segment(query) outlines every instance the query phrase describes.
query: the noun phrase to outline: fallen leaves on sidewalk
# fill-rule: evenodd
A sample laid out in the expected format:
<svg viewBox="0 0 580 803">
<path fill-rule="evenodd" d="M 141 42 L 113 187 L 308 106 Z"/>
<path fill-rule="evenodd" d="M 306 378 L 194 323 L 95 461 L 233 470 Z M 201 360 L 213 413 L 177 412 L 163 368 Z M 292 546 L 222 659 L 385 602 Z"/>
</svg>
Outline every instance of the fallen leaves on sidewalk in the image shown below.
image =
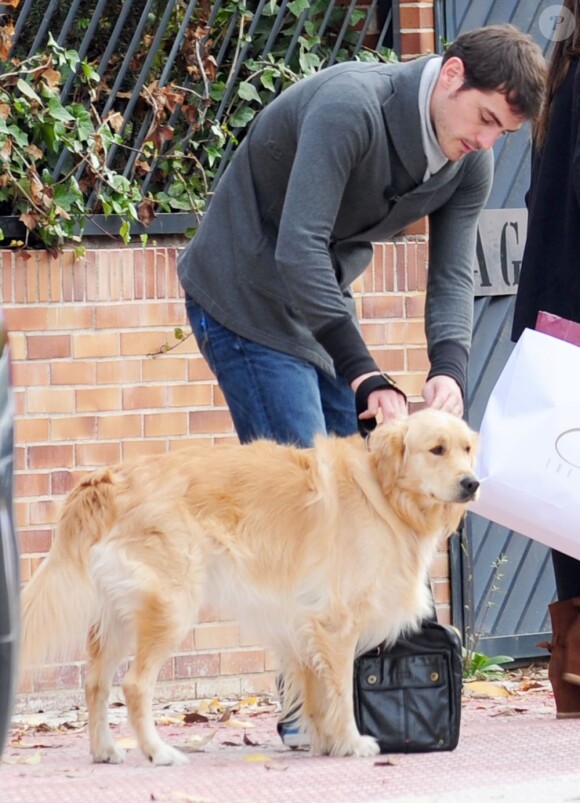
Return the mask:
<svg viewBox="0 0 580 803">
<path fill-rule="evenodd" d="M 463 706 L 484 711 L 488 717 L 511 717 L 529 714 L 547 716 L 554 716 L 554 705 L 552 691 L 545 666 L 531 665 L 506 672 L 502 680 L 465 682 L 463 689 Z"/>
<path fill-rule="evenodd" d="M 477 697 L 493 697 L 502 698 L 509 697 L 510 691 L 501 683 L 489 681 L 473 681 L 464 683 L 464 692 L 466 696 Z"/>
</svg>

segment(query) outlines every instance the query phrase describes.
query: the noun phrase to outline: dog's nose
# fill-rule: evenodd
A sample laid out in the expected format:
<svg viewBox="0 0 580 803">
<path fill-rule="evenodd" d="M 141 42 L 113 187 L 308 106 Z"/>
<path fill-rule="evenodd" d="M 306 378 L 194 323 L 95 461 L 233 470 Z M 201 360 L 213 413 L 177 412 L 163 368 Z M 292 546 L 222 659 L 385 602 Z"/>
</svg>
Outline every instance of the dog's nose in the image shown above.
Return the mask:
<svg viewBox="0 0 580 803">
<path fill-rule="evenodd" d="M 460 482 L 460 486 L 465 496 L 465 498 L 469 499 L 473 498 L 478 489 L 480 484 L 478 480 L 474 476 L 470 475 L 462 478 Z"/>
</svg>

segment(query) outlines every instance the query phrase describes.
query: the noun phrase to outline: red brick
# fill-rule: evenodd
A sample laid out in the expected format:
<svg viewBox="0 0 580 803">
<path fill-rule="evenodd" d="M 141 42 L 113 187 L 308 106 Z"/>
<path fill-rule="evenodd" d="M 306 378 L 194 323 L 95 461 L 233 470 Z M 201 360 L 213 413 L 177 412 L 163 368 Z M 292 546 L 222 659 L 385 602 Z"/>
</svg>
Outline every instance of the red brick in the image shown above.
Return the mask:
<svg viewBox="0 0 580 803">
<path fill-rule="evenodd" d="M 452 625 L 451 618 L 451 608 L 450 604 L 437 604 L 436 607 L 437 617 L 437 621 L 441 624 L 448 625 Z"/>
<path fill-rule="evenodd" d="M 93 361 L 84 361 L 80 360 L 68 361 L 64 362 L 52 362 L 50 372 L 50 384 L 54 386 L 63 385 L 94 385 L 96 382 L 96 363 Z"/>
<path fill-rule="evenodd" d="M 14 479 L 14 488 L 15 496 L 21 499 L 28 497 L 34 497 L 45 496 L 50 493 L 50 478 L 48 474 L 44 473 L 36 473 L 29 471 L 22 473 L 16 473 Z"/>
<path fill-rule="evenodd" d="M 160 408 L 166 407 L 166 388 L 162 386 L 146 386 L 147 387 L 124 388 L 122 394 L 122 407 L 126 410 Z"/>
<path fill-rule="evenodd" d="M 96 362 L 97 384 L 108 385 L 118 384 L 122 385 L 139 382 L 141 378 L 141 361 L 137 359 L 131 360 L 124 359 L 120 360 L 100 360 Z"/>
<path fill-rule="evenodd" d="M 194 411 L 189 414 L 189 432 L 192 434 L 202 433 L 231 432 L 234 430 L 230 415 L 228 411 L 209 410 L 207 411 Z"/>
<path fill-rule="evenodd" d="M 70 251 L 65 251 L 60 254 L 59 264 L 61 275 L 62 299 L 66 302 L 71 302 L 74 300 L 73 283 L 73 257 Z"/>
<path fill-rule="evenodd" d="M 43 359 L 66 358 L 71 356 L 71 339 L 70 335 L 55 335 L 45 334 L 40 336 L 32 335 L 27 336 L 27 355 L 29 359 Z"/>
<path fill-rule="evenodd" d="M 384 371 L 390 374 L 390 373 L 404 370 L 405 366 L 403 349 L 383 348 L 371 349 L 371 353 L 381 371 Z"/>
<path fill-rule="evenodd" d="M 34 385 L 45 386 L 50 383 L 50 373 L 49 362 L 42 362 L 41 361 L 28 363 L 14 362 L 12 368 L 12 380 L 14 386 L 26 388 Z"/>
<path fill-rule="evenodd" d="M 48 328 L 54 330 L 63 329 L 67 329 L 75 331 L 82 331 L 94 328 L 95 311 L 93 307 L 76 304 L 59 304 L 50 306 L 47 311 L 47 324 Z"/>
<path fill-rule="evenodd" d="M 407 318 L 424 318 L 425 308 L 425 296 L 421 293 L 405 297 L 405 310 Z"/>
<path fill-rule="evenodd" d="M 98 429 L 97 431 L 99 439 L 110 439 L 143 438 L 143 416 L 138 414 L 130 414 L 124 413 L 116 415 L 109 414 L 98 417 Z"/>
<path fill-rule="evenodd" d="M 143 357 L 158 354 L 162 354 L 165 347 L 172 338 L 172 333 L 164 331 L 151 331 L 143 330 L 136 332 L 123 332 L 120 336 L 120 351 L 121 355 L 133 356 L 138 355 Z"/>
<path fill-rule="evenodd" d="M 188 379 L 191 381 L 195 381 L 208 380 L 215 381 L 215 377 L 204 358 L 197 356 L 192 358 L 188 362 Z"/>
<path fill-rule="evenodd" d="M 90 467 L 97 466 L 106 466 L 118 463 L 121 459 L 121 447 L 118 442 L 110 443 L 99 442 L 97 443 L 78 443 L 75 447 L 75 465 L 80 466 Z"/>
<path fill-rule="evenodd" d="M 240 636 L 239 625 L 234 622 L 212 623 L 197 626 L 193 634 L 195 649 L 202 650 L 236 647 L 240 646 Z"/>
<path fill-rule="evenodd" d="M 28 416 L 25 418 L 17 418 L 14 422 L 14 436 L 17 443 L 32 443 L 35 441 L 48 441 L 49 423 L 48 418 L 32 418 Z"/>
<path fill-rule="evenodd" d="M 142 325 L 142 311 L 138 305 L 123 304 L 113 304 L 96 307 L 96 327 L 99 329 L 115 329 L 138 328 Z"/>
<path fill-rule="evenodd" d="M 185 412 L 174 413 L 165 412 L 161 413 L 146 413 L 144 417 L 145 437 L 150 437 L 188 435 L 188 414 Z"/>
<path fill-rule="evenodd" d="M 54 524 L 57 520 L 60 509 L 60 504 L 53 498 L 48 500 L 33 500 L 28 504 L 29 517 L 28 517 L 30 525 L 34 526 L 50 524 Z"/>
<path fill-rule="evenodd" d="M 155 358 L 146 358 L 141 362 L 142 376 L 144 382 L 185 382 L 188 374 L 188 358 L 170 356 L 166 354 Z"/>
<path fill-rule="evenodd" d="M 62 467 L 72 467 L 74 464 L 74 447 L 71 445 L 42 445 L 38 446 L 29 446 L 27 449 L 28 467 L 32 469 Z"/>
<path fill-rule="evenodd" d="M 155 274 L 156 252 L 151 249 L 147 249 L 145 256 L 145 277 L 144 275 L 145 284 L 144 289 L 146 298 L 155 298 Z"/>
<path fill-rule="evenodd" d="M 415 5 L 400 3 L 400 29 L 432 29 L 434 25 L 433 6 Z"/>
<path fill-rule="evenodd" d="M 32 387 L 27 390 L 25 404 L 27 413 L 46 415 L 53 413 L 72 413 L 75 403 L 75 390 L 67 388 L 39 388 Z"/>
<path fill-rule="evenodd" d="M 50 474 L 51 492 L 54 495 L 62 495 L 67 493 L 78 484 L 82 477 L 86 476 L 87 472 L 86 470 L 79 470 L 75 471 L 54 471 Z"/>
<path fill-rule="evenodd" d="M 102 387 L 94 389 L 79 389 L 75 391 L 76 406 L 77 412 L 83 412 L 104 411 L 109 410 L 113 411 L 121 409 L 122 389 L 117 387 Z"/>
<path fill-rule="evenodd" d="M 386 324 L 386 331 L 387 335 L 386 340 L 386 344 L 400 344 L 404 346 L 411 344 L 425 344 L 426 340 L 423 321 L 413 320 L 411 321 L 391 321 Z"/>
<path fill-rule="evenodd" d="M 186 679 L 198 677 L 203 677 L 216 676 L 220 674 L 220 657 L 218 653 L 202 653 L 197 655 L 179 656 L 175 657 L 174 662 L 175 671 L 174 669 L 175 679 Z"/>
<path fill-rule="evenodd" d="M 95 416 L 68 416 L 55 418 L 51 422 L 51 440 L 55 441 L 66 440 L 81 440 L 92 439 L 96 437 L 96 422 L 97 420 Z"/>
<path fill-rule="evenodd" d="M 52 529 L 44 530 L 21 530 L 18 534 L 18 542 L 21 554 L 32 554 L 37 553 L 42 554 L 46 554 L 50 548 L 52 543 Z"/>
<path fill-rule="evenodd" d="M 182 329 L 189 329 L 184 303 L 181 301 L 168 301 L 165 299 L 162 301 L 156 301 L 143 304 L 142 311 L 142 317 L 143 325 L 147 327 L 156 326 L 163 326 L 178 327 Z M 169 337 L 170 345 L 174 345 L 173 339 Z"/>
<path fill-rule="evenodd" d="M 430 362 L 428 358 L 426 348 L 409 348 L 407 351 L 407 367 L 409 371 L 427 373 L 430 367 Z"/>
<path fill-rule="evenodd" d="M 130 440 L 122 442 L 122 459 L 125 460 L 145 455 L 162 454 L 168 452 L 168 445 L 166 440 L 148 440 L 140 439 L 132 441 Z"/>
<path fill-rule="evenodd" d="M 208 406 L 212 404 L 213 397 L 213 386 L 206 384 L 196 384 L 191 383 L 183 385 L 169 385 L 167 389 L 168 399 L 168 404 L 170 408 L 179 407 L 187 407 Z"/>
<path fill-rule="evenodd" d="M 448 579 L 442 580 L 435 579 L 431 581 L 431 587 L 434 599 L 436 603 L 449 603 L 450 599 L 450 587 Z"/>
<path fill-rule="evenodd" d="M 73 353 L 75 358 L 99 358 L 104 357 L 119 356 L 120 352 L 120 337 L 118 333 L 114 332 L 110 333 L 103 332 L 84 334 L 74 333 L 72 343 Z"/>
<path fill-rule="evenodd" d="M 93 302 L 98 299 L 98 273 L 96 255 L 95 251 L 88 251 L 85 256 L 85 261 L 86 299 Z"/>
<path fill-rule="evenodd" d="M 264 649 L 257 650 L 240 650 L 224 652 L 220 653 L 220 674 L 226 675 L 237 674 L 244 674 L 252 672 L 262 672 L 264 669 Z"/>
<path fill-rule="evenodd" d="M 428 218 L 423 218 L 406 227 L 402 232 L 402 235 L 407 236 L 419 236 L 428 234 Z"/>
<path fill-rule="evenodd" d="M 144 276 L 145 254 L 145 249 L 141 249 L 139 250 L 135 250 L 134 255 L 134 299 L 144 299 Z"/>
<path fill-rule="evenodd" d="M 404 300 L 402 296 L 398 295 L 379 295 L 381 296 L 364 297 L 362 301 L 363 318 L 368 319 L 377 319 L 384 318 L 388 319 L 399 318 L 403 317 L 404 307 Z"/>
<path fill-rule="evenodd" d="M 435 52 L 435 39 L 433 30 L 426 30 L 428 31 L 401 32 L 401 54 L 407 57 L 418 56 Z"/>
</svg>

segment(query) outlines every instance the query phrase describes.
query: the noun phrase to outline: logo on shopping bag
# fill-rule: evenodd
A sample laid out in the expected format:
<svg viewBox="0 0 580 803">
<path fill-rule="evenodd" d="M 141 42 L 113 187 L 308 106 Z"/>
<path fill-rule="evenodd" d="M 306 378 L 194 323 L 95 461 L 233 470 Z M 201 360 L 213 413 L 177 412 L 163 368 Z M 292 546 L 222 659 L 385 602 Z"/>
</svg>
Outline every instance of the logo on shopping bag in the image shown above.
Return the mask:
<svg viewBox="0 0 580 803">
<path fill-rule="evenodd" d="M 561 460 L 571 468 L 580 468 L 580 428 L 572 428 L 563 432 L 556 438 L 555 445 L 555 449 Z"/>
</svg>

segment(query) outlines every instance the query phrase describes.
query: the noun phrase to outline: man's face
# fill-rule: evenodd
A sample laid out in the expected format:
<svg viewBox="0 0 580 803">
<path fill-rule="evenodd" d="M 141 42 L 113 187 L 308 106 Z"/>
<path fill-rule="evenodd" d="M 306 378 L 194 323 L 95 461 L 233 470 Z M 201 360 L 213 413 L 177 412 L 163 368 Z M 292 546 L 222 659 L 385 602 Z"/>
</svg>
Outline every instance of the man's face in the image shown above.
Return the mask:
<svg viewBox="0 0 580 803">
<path fill-rule="evenodd" d="M 443 66 L 432 95 L 430 109 L 432 121 L 438 142 L 445 156 L 452 161 L 457 161 L 473 150 L 486 150 L 492 147 L 499 137 L 506 133 L 518 130 L 524 122 L 524 118 L 514 113 L 508 104 L 505 95 L 498 91 L 484 91 L 476 89 L 461 90 L 465 76 L 463 64 L 459 58 L 452 57 Z"/>
</svg>

